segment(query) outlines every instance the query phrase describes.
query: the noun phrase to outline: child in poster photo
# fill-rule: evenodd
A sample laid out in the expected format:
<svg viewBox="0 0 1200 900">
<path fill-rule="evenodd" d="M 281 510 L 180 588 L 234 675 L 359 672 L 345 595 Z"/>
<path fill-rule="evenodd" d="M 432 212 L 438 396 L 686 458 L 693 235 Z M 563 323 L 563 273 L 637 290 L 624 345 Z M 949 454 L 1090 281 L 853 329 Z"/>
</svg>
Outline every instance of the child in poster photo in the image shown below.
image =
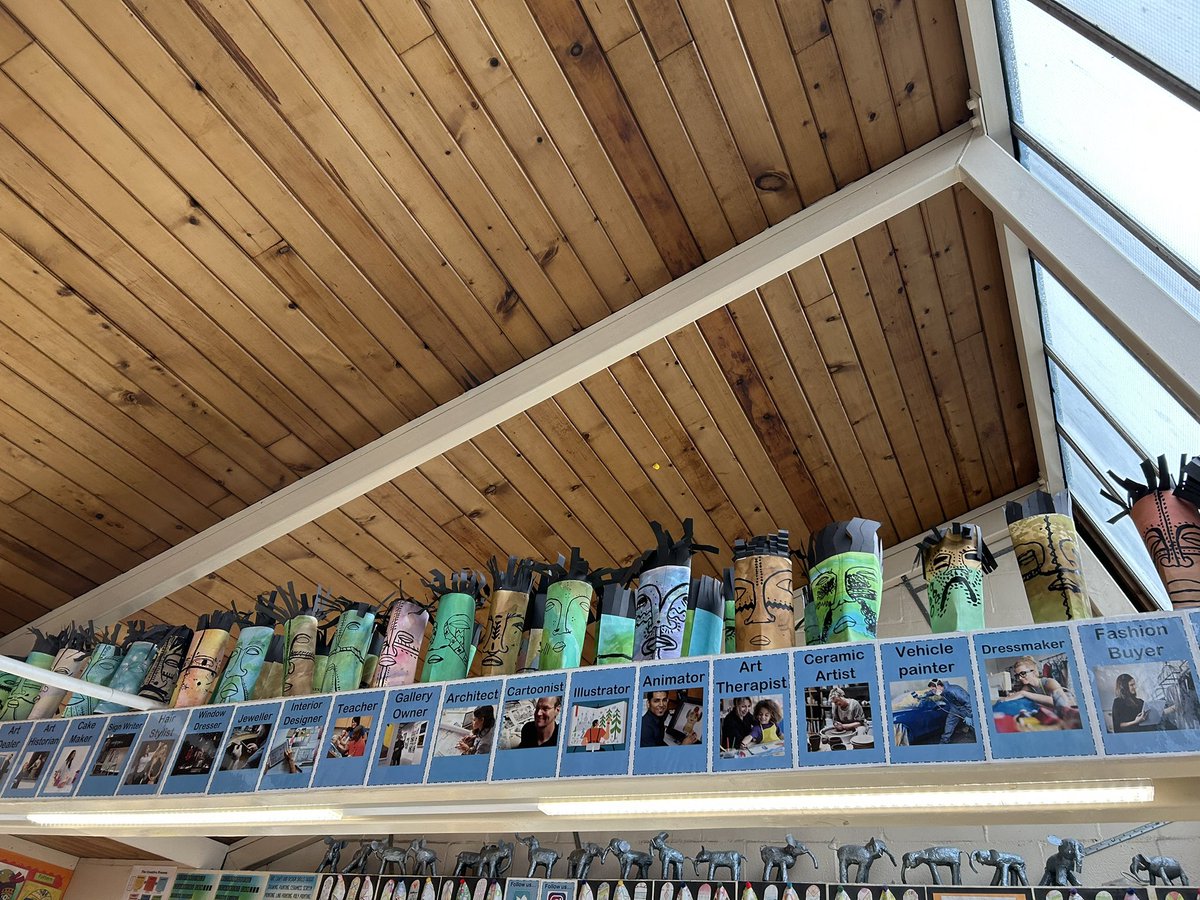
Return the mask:
<svg viewBox="0 0 1200 900">
<path fill-rule="evenodd" d="M 783 715 L 782 711 L 784 702 L 782 695 L 725 698 L 720 701 L 721 725 L 721 757 L 729 759 L 751 756 L 783 756 L 785 751 Z"/>
<path fill-rule="evenodd" d="M 702 691 L 695 691 L 695 695 L 682 691 L 649 691 L 644 694 L 645 709 L 641 721 L 639 746 L 645 747 L 686 746 L 703 742 L 703 728 L 701 724 L 703 699 Z"/>
<path fill-rule="evenodd" d="M 334 727 L 334 736 L 327 752 L 327 758 L 348 758 L 364 756 L 370 727 L 373 721 L 372 717 L 367 717 L 365 723 L 362 716 L 355 716 L 348 718 L 341 718 L 336 721 Z"/>
</svg>

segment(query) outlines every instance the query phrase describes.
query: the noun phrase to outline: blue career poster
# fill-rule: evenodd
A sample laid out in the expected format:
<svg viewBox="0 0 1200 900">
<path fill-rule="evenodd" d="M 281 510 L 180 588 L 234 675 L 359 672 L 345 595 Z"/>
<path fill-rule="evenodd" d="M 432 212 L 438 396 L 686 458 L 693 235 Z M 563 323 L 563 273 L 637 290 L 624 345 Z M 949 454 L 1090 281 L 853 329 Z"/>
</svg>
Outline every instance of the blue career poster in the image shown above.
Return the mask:
<svg viewBox="0 0 1200 900">
<path fill-rule="evenodd" d="M 223 747 L 225 735 L 232 718 L 234 706 L 207 706 L 192 709 L 183 737 L 162 789 L 162 795 L 197 794 L 204 793 Z"/>
<path fill-rule="evenodd" d="M 638 668 L 638 695 L 634 710 L 637 736 L 634 754 L 634 774 L 680 774 L 706 772 L 708 767 L 708 753 L 706 742 L 710 706 L 707 688 L 709 681 L 709 662 L 705 660 L 646 664 Z"/>
<path fill-rule="evenodd" d="M 280 711 L 280 703 L 252 703 L 235 707 L 232 719 L 224 745 L 219 752 L 217 769 L 213 775 L 207 791 L 210 795 L 253 791 L 269 753 L 273 728 Z"/>
<path fill-rule="evenodd" d="M 797 743 L 801 765 L 876 765 L 886 761 L 883 734 L 884 708 L 880 700 L 877 670 L 877 646 L 872 642 L 853 642 L 844 644 L 798 649 L 792 652 L 798 709 L 803 710 L 804 717 L 797 727 L 804 729 Z"/>
<path fill-rule="evenodd" d="M 0 725 L 0 791 L 9 784 L 10 780 L 17 775 L 17 765 L 21 758 L 20 753 L 31 730 L 33 725 L 32 721 L 19 721 Z"/>
<path fill-rule="evenodd" d="M 494 781 L 555 777 L 561 739 L 564 701 L 566 697 L 567 672 L 561 670 L 550 673 L 506 678 L 499 737 L 491 776 Z"/>
<path fill-rule="evenodd" d="M 359 786 L 363 784 L 379 732 L 383 725 L 381 714 L 385 695 L 382 690 L 334 695 L 329 726 L 319 755 L 313 787 Z"/>
<path fill-rule="evenodd" d="M 973 638 L 982 686 L 993 759 L 1030 759 L 1063 756 L 1094 755 L 1096 751 L 1091 726 L 1091 720 L 1068 628 L 1064 624 L 973 634 Z"/>
<path fill-rule="evenodd" d="M 878 650 L 882 654 L 884 683 L 890 717 L 891 762 L 898 763 L 949 761 L 978 761 L 984 759 L 984 748 L 968 639 L 964 635 L 881 643 Z"/>
<path fill-rule="evenodd" d="M 624 775 L 629 771 L 631 746 L 638 730 L 634 708 L 636 670 L 630 666 L 601 666 L 573 671 L 571 676 L 568 702 L 562 722 L 564 735 L 559 772 L 559 776 Z"/>
<path fill-rule="evenodd" d="M 1184 629 L 1185 620 L 1177 616 L 1139 617 L 1135 619 L 1082 621 L 1076 626 L 1100 723 L 1105 753 L 1114 755 L 1189 752 L 1200 750 L 1200 704 L 1196 689 L 1196 667 Z"/>
<path fill-rule="evenodd" d="M 427 762 L 437 731 L 435 718 L 442 689 L 441 685 L 431 684 L 393 689 L 389 694 L 379 726 L 382 730 L 368 778 L 368 785 L 418 784 L 422 782 Z"/>
<path fill-rule="evenodd" d="M 499 679 L 483 679 L 447 684 L 444 688 L 443 701 L 438 717 L 427 783 L 484 781 L 487 777 L 491 753 L 499 733 L 499 714 L 502 698 L 503 681 Z"/>
<path fill-rule="evenodd" d="M 57 751 L 68 729 L 69 719 L 55 719 L 35 723 L 12 777 L 3 787 L 3 797 L 7 799 L 29 798 L 35 795 L 39 786 L 45 781 L 51 770 L 50 761 Z"/>
<path fill-rule="evenodd" d="M 710 736 L 714 772 L 792 768 L 795 764 L 795 744 L 798 728 L 789 653 L 760 653 L 749 656 L 714 659 L 712 680 L 713 732 Z"/>
<path fill-rule="evenodd" d="M 133 748 L 148 718 L 146 712 L 113 715 L 107 719 L 99 748 L 94 755 L 75 795 L 82 797 L 107 797 L 114 796 L 133 755 Z"/>
<path fill-rule="evenodd" d="M 323 746 L 326 722 L 331 704 L 332 696 L 318 696 L 296 697 L 284 701 L 281 713 L 272 738 L 262 777 L 258 787 L 260 791 L 286 789 L 307 788 L 311 781 L 318 754 Z"/>
<path fill-rule="evenodd" d="M 166 778 L 176 745 L 187 723 L 188 713 L 187 709 L 166 709 L 150 713 L 141 735 L 141 741 L 136 747 L 117 794 L 122 796 L 154 794 L 158 792 Z"/>
<path fill-rule="evenodd" d="M 100 740 L 107 718 L 91 716 L 73 718 L 51 766 L 51 775 L 43 782 L 39 796 L 57 798 L 71 796 L 77 788 L 92 754 Z"/>
</svg>

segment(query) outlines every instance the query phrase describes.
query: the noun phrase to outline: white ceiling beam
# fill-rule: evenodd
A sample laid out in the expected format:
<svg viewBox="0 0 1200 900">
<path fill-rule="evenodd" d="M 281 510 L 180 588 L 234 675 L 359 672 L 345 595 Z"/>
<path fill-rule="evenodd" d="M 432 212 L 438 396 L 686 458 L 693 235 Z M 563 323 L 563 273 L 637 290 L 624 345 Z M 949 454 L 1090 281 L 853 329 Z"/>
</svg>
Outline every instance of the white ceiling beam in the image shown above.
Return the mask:
<svg viewBox="0 0 1200 900">
<path fill-rule="evenodd" d="M 654 343 L 728 303 L 958 182 L 957 162 L 970 140 L 971 127 L 965 124 L 798 213 L 547 350 L 268 497 L 51 612 L 33 624 L 44 629 L 59 629 L 71 621 L 109 622 L 138 611 L 171 593 L 428 461 Z M 25 637 L 17 633 L 0 640 L 0 652 L 21 644 Z"/>
<path fill-rule="evenodd" d="M 183 866 L 202 869 L 218 869 L 222 867 L 229 849 L 228 845 L 207 837 L 197 836 L 148 836 L 124 834 L 112 838 L 134 849 L 158 856 Z"/>
</svg>

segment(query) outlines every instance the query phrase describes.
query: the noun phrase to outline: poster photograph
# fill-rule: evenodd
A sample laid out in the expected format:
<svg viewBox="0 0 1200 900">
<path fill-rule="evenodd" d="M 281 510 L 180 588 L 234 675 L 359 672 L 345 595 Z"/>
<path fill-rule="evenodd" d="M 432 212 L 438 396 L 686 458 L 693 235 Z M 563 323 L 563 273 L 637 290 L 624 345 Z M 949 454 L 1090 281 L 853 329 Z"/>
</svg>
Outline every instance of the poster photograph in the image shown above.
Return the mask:
<svg viewBox="0 0 1200 900">
<path fill-rule="evenodd" d="M 968 681 L 965 677 L 952 678 L 948 677 L 894 682 L 887 685 L 890 692 L 895 746 L 914 746 L 977 743 L 979 739 L 976 731 Z"/>
<path fill-rule="evenodd" d="M 985 757 L 981 718 L 976 692 L 974 664 L 969 639 L 964 636 L 947 636 L 882 643 L 880 649 L 889 720 L 890 760 L 895 763 L 953 761 L 957 762 L 980 761 Z"/>
<path fill-rule="evenodd" d="M 174 745 L 174 740 L 142 741 L 131 764 L 128 768 L 122 786 L 156 786 L 160 784 L 166 770 L 169 754 Z"/>
<path fill-rule="evenodd" d="M 378 755 L 378 766 L 408 766 L 419 765 L 424 760 L 424 752 L 430 724 L 426 720 L 390 723 L 385 727 Z"/>
<path fill-rule="evenodd" d="M 808 752 L 819 753 L 842 751 L 867 751 L 875 748 L 870 684 L 863 682 L 808 686 L 804 691 L 806 737 L 805 742 Z"/>
<path fill-rule="evenodd" d="M 593 753 L 623 749 L 626 743 L 628 703 L 624 700 L 615 702 L 586 701 L 573 704 L 570 713 L 570 727 L 567 740 L 566 753 Z"/>
<path fill-rule="evenodd" d="M 210 774 L 215 763 L 224 733 L 220 731 L 199 731 L 186 734 L 171 770 L 171 776 L 206 776 Z"/>
</svg>

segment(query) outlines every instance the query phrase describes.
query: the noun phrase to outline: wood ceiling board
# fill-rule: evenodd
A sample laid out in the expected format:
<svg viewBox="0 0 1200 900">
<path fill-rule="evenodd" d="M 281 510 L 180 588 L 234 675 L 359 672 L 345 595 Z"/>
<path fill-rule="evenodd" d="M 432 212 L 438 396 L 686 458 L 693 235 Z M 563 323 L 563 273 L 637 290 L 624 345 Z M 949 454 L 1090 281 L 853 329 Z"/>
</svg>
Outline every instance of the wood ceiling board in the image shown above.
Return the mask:
<svg viewBox="0 0 1200 900">
<path fill-rule="evenodd" d="M 22 839 L 31 843 L 84 859 L 125 860 L 145 860 L 150 861 L 163 860 L 167 858 L 118 841 L 98 837 L 67 835 L 30 834 L 21 835 Z"/>
</svg>

